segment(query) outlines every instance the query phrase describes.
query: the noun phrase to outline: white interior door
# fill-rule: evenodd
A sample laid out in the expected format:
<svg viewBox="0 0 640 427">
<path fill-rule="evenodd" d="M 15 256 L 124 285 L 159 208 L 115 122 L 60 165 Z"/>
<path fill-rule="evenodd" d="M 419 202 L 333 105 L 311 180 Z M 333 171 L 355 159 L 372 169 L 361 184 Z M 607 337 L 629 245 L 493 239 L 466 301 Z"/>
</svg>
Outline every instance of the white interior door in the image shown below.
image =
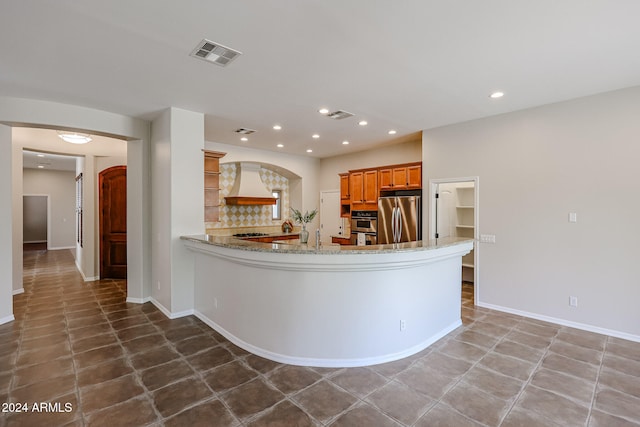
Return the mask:
<svg viewBox="0 0 640 427">
<path fill-rule="evenodd" d="M 435 232 L 437 238 L 442 238 L 456 235 L 455 224 L 456 226 L 455 216 L 456 214 L 455 209 L 456 205 L 455 194 L 456 183 L 445 183 L 441 184 L 437 184 L 436 213 L 436 228 Z"/>
<path fill-rule="evenodd" d="M 331 243 L 331 236 L 341 234 L 343 227 L 343 218 L 340 217 L 340 195 L 339 190 L 330 190 L 320 192 L 320 219 L 321 241 L 323 244 L 327 243 Z"/>
</svg>

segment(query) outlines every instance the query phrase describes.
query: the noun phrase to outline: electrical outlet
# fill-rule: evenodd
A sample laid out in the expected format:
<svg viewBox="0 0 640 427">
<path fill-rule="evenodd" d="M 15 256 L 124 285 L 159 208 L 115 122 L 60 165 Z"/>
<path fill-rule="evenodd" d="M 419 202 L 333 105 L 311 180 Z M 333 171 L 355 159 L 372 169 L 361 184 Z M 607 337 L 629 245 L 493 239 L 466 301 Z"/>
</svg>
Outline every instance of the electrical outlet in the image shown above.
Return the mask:
<svg viewBox="0 0 640 427">
<path fill-rule="evenodd" d="M 570 296 L 569 301 L 569 305 L 572 307 L 577 307 L 578 305 L 578 298 L 575 296 Z"/>
<path fill-rule="evenodd" d="M 400 320 L 400 331 L 404 331 L 406 328 L 406 320 Z"/>
</svg>

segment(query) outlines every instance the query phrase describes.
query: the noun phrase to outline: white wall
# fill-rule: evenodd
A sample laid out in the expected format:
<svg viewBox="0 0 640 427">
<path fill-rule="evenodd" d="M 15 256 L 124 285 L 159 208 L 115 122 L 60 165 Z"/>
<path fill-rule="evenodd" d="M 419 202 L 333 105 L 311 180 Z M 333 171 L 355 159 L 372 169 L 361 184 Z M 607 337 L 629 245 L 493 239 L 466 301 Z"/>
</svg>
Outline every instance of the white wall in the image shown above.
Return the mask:
<svg viewBox="0 0 640 427">
<path fill-rule="evenodd" d="M 13 305 L 12 290 L 14 264 L 12 257 L 13 245 L 12 216 L 13 218 L 12 205 L 12 157 L 11 128 L 7 126 L 0 124 L 0 195 L 2 203 L 0 203 L 0 324 L 14 320 L 13 311 Z"/>
<path fill-rule="evenodd" d="M 23 239 L 24 243 L 46 243 L 48 240 L 47 234 L 48 216 L 48 195 L 23 195 Z"/>
<path fill-rule="evenodd" d="M 49 221 L 48 228 L 49 232 L 48 249 L 75 248 L 75 176 L 75 172 L 39 169 L 23 169 L 23 194 L 40 194 L 49 196 Z"/>
<path fill-rule="evenodd" d="M 127 156 L 95 156 L 95 168 L 98 175 L 102 171 L 109 168 L 114 166 L 127 165 Z"/>
<path fill-rule="evenodd" d="M 10 167 L 12 179 L 11 180 L 11 195 L 3 202 L 12 205 L 12 237 L 11 241 L 12 247 L 12 285 L 13 293 L 19 293 L 23 292 L 23 231 L 22 223 L 23 219 L 22 193 L 23 163 L 23 156 L 22 147 L 13 143 L 13 131 L 12 129 L 10 144 L 12 145 L 11 152 L 11 163 Z M 0 193 L 1 198 L 3 193 Z"/>
<path fill-rule="evenodd" d="M 481 244 L 479 304 L 640 340 L 640 310 L 636 307 L 640 296 L 635 265 L 640 254 L 637 244 L 640 228 L 637 218 L 640 211 L 639 183 L 640 87 L 628 89 L 430 130 L 423 132 L 423 159 L 425 184 L 430 179 L 479 175 L 479 214 L 480 234 L 496 234 L 496 244 Z M 568 212 L 577 212 L 578 223 L 568 223 Z M 578 307 L 569 307 L 569 296 L 578 296 Z"/>
<path fill-rule="evenodd" d="M 152 147 L 151 151 L 153 206 L 152 232 L 154 239 L 152 254 L 152 264 L 153 280 L 152 297 L 155 304 L 169 316 L 175 317 L 193 312 L 194 297 L 193 256 L 189 254 L 179 236 L 204 233 L 204 161 L 202 150 L 204 146 L 204 114 L 171 108 L 164 111 L 152 124 Z"/>
</svg>

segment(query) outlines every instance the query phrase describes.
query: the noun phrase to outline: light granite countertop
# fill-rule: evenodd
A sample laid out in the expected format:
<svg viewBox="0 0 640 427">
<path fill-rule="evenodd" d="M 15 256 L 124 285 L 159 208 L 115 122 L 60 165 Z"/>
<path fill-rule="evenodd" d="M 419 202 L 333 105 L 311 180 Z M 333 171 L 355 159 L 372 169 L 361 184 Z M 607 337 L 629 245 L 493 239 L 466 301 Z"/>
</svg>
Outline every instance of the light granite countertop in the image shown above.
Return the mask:
<svg viewBox="0 0 640 427">
<path fill-rule="evenodd" d="M 472 242 L 474 239 L 449 237 L 445 238 L 411 242 L 394 244 L 360 246 L 344 245 L 321 245 L 317 247 L 312 244 L 297 244 L 297 240 L 285 243 L 266 243 L 254 242 L 230 236 L 214 236 L 202 234 L 198 235 L 180 236 L 183 240 L 221 247 L 257 252 L 280 253 L 321 254 L 364 254 L 410 252 L 432 250 Z"/>
</svg>

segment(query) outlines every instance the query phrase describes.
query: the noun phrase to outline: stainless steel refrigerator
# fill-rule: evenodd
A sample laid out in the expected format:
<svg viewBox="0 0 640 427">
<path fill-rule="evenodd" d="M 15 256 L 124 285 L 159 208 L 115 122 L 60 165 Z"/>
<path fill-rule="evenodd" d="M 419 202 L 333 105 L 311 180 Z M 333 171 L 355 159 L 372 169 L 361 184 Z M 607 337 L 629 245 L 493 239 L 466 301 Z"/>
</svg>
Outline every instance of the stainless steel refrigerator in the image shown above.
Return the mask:
<svg viewBox="0 0 640 427">
<path fill-rule="evenodd" d="M 421 196 L 386 196 L 378 198 L 378 222 L 377 243 L 381 244 L 398 243 L 421 240 Z"/>
</svg>

